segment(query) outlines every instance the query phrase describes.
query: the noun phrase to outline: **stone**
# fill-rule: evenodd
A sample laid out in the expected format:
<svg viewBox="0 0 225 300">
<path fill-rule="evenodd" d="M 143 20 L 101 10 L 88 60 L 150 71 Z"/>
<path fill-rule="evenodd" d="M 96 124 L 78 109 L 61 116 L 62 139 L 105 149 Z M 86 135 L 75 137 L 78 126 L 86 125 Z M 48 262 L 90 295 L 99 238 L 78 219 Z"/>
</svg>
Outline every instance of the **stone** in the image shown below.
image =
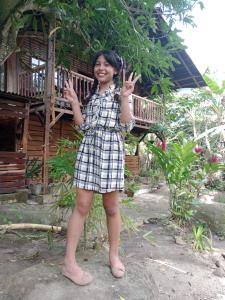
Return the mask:
<svg viewBox="0 0 225 300">
<path fill-rule="evenodd" d="M 174 236 L 175 243 L 179 245 L 183 245 L 181 246 L 186 245 L 185 241 L 183 240 L 181 236 Z"/>
<path fill-rule="evenodd" d="M 17 202 L 16 195 L 16 193 L 11 193 L 13 194 L 0 194 L 0 202 L 1 204 L 8 203 L 13 203 Z"/>
<path fill-rule="evenodd" d="M 44 203 L 44 199 L 43 195 L 31 195 L 30 198 L 30 200 L 34 202 L 39 204 L 43 204 Z"/>
<path fill-rule="evenodd" d="M 26 203 L 28 199 L 28 189 L 21 189 L 16 192 L 16 196 L 17 202 L 22 203 Z"/>
<path fill-rule="evenodd" d="M 213 275 L 214 275 L 221 278 L 225 277 L 225 271 L 221 268 L 217 268 L 214 272 L 213 270 Z"/>
<path fill-rule="evenodd" d="M 206 222 L 209 226 L 212 231 L 219 235 L 225 233 L 225 205 L 224 203 L 212 202 L 204 202 L 202 200 L 196 208 L 197 210 L 195 217 L 197 219 Z"/>
<path fill-rule="evenodd" d="M 221 265 L 218 259 L 215 263 L 215 265 L 219 268 Z"/>
</svg>

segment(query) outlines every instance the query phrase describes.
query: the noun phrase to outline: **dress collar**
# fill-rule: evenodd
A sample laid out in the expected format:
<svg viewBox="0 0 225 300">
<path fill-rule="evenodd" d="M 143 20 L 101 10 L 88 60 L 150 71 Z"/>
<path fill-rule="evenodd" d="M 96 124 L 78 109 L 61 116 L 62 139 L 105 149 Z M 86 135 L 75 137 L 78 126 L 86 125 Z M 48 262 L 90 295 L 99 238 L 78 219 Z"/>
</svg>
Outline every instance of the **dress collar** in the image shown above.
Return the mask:
<svg viewBox="0 0 225 300">
<path fill-rule="evenodd" d="M 115 89 L 115 84 L 114 83 L 112 84 L 106 89 L 102 95 L 108 94 L 113 92 Z M 96 94 L 99 94 L 99 83 L 96 90 Z"/>
</svg>

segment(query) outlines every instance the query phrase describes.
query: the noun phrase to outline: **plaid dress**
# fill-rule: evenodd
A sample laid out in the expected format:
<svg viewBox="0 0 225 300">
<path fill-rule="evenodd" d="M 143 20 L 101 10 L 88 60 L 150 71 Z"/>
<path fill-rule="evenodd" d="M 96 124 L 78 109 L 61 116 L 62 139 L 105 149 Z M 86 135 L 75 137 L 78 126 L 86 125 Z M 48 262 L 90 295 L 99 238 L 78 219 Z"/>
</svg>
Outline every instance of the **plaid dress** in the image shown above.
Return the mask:
<svg viewBox="0 0 225 300">
<path fill-rule="evenodd" d="M 118 91 L 112 86 L 107 89 L 103 95 L 99 95 L 98 90 L 92 97 L 83 111 L 84 123 L 78 128 L 85 134 L 78 150 L 75 168 L 74 186 L 88 190 L 92 190 L 101 193 L 111 192 L 117 190 L 122 191 L 124 187 L 124 158 L 125 154 L 124 150 L 123 133 L 128 132 L 133 128 L 135 122 L 134 121 L 133 114 L 131 121 L 127 123 L 120 122 L 120 104 L 114 98 L 114 94 Z M 132 113 L 132 98 L 129 98 L 129 102 L 131 111 Z"/>
</svg>

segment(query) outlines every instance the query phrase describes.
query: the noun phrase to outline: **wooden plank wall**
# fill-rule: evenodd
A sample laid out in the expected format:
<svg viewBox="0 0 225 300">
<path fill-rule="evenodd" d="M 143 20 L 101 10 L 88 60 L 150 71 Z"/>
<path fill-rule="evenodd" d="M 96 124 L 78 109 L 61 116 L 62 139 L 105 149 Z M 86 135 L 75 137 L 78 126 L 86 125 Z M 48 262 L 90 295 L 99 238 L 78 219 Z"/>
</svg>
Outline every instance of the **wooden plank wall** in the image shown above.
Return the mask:
<svg viewBox="0 0 225 300">
<path fill-rule="evenodd" d="M 35 38 L 29 37 L 23 38 L 23 48 L 26 50 L 22 56 L 22 60 L 29 65 L 31 61 L 30 54 L 32 52 L 33 56 L 42 60 L 45 61 L 47 60 L 47 42 L 40 36 L 39 38 Z M 69 55 L 68 56 L 68 65 L 69 63 L 71 71 L 79 72 L 84 75 L 92 77 L 92 68 L 91 64 L 89 64 L 83 61 L 80 61 L 75 55 L 71 54 Z M 57 49 L 57 44 L 56 47 Z"/>
<path fill-rule="evenodd" d="M 44 141 L 44 127 L 41 123 L 36 115 L 30 115 L 29 127 L 28 132 L 28 149 L 27 153 L 28 159 L 36 158 L 41 161 L 43 161 Z M 50 130 L 50 142 L 49 157 L 55 156 L 57 149 L 57 143 L 60 139 L 65 138 L 69 138 L 67 139 L 74 140 L 78 138 L 75 130 L 72 126 L 72 121 L 65 119 L 60 119 Z M 40 175 L 40 179 L 43 179 L 41 173 Z"/>
<path fill-rule="evenodd" d="M 127 167 L 131 172 L 134 176 L 139 176 L 140 174 L 140 167 L 139 156 L 127 155 L 125 157 L 125 164 Z"/>
<path fill-rule="evenodd" d="M 30 115 L 29 125 L 28 130 L 28 138 L 27 151 L 27 155 L 29 159 L 36 158 L 41 161 L 42 161 L 43 157 L 44 137 L 44 127 L 40 122 L 37 116 L 33 115 Z"/>
<path fill-rule="evenodd" d="M 1 151 L 0 154 L 0 194 L 7 193 L 12 193 L 17 191 L 15 190 L 21 189 L 25 187 L 25 153 L 7 152 Z"/>
<path fill-rule="evenodd" d="M 30 115 L 29 127 L 28 132 L 28 150 L 27 152 L 29 159 L 36 158 L 40 159 L 41 161 L 43 157 L 44 141 L 44 127 L 40 122 L 37 116 L 33 115 Z M 56 154 L 57 146 L 57 141 L 60 139 L 64 138 L 68 138 L 72 140 L 76 139 L 78 137 L 75 130 L 72 126 L 72 122 L 69 120 L 64 119 L 60 119 L 50 130 L 50 150 L 49 148 L 50 157 L 55 155 Z"/>
</svg>

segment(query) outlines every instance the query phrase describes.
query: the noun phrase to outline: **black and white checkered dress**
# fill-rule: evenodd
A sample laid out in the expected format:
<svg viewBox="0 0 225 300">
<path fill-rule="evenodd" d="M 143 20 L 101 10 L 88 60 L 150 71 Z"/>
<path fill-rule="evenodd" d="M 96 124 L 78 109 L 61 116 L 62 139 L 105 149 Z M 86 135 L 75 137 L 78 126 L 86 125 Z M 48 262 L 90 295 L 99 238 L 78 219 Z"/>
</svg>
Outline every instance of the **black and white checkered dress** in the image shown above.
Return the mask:
<svg viewBox="0 0 225 300">
<path fill-rule="evenodd" d="M 124 187 L 124 151 L 123 132 L 129 132 L 133 127 L 135 122 L 133 116 L 129 123 L 121 123 L 119 118 L 120 110 L 120 105 L 114 98 L 115 89 L 112 85 L 102 96 L 97 92 L 94 94 L 83 111 L 85 121 L 79 128 L 84 134 L 82 142 L 78 150 L 75 168 L 74 186 L 88 190 L 92 190 L 101 193 L 111 192 L 117 190 L 122 191 Z M 129 100 L 131 111 L 132 113 L 132 96 Z"/>
</svg>

